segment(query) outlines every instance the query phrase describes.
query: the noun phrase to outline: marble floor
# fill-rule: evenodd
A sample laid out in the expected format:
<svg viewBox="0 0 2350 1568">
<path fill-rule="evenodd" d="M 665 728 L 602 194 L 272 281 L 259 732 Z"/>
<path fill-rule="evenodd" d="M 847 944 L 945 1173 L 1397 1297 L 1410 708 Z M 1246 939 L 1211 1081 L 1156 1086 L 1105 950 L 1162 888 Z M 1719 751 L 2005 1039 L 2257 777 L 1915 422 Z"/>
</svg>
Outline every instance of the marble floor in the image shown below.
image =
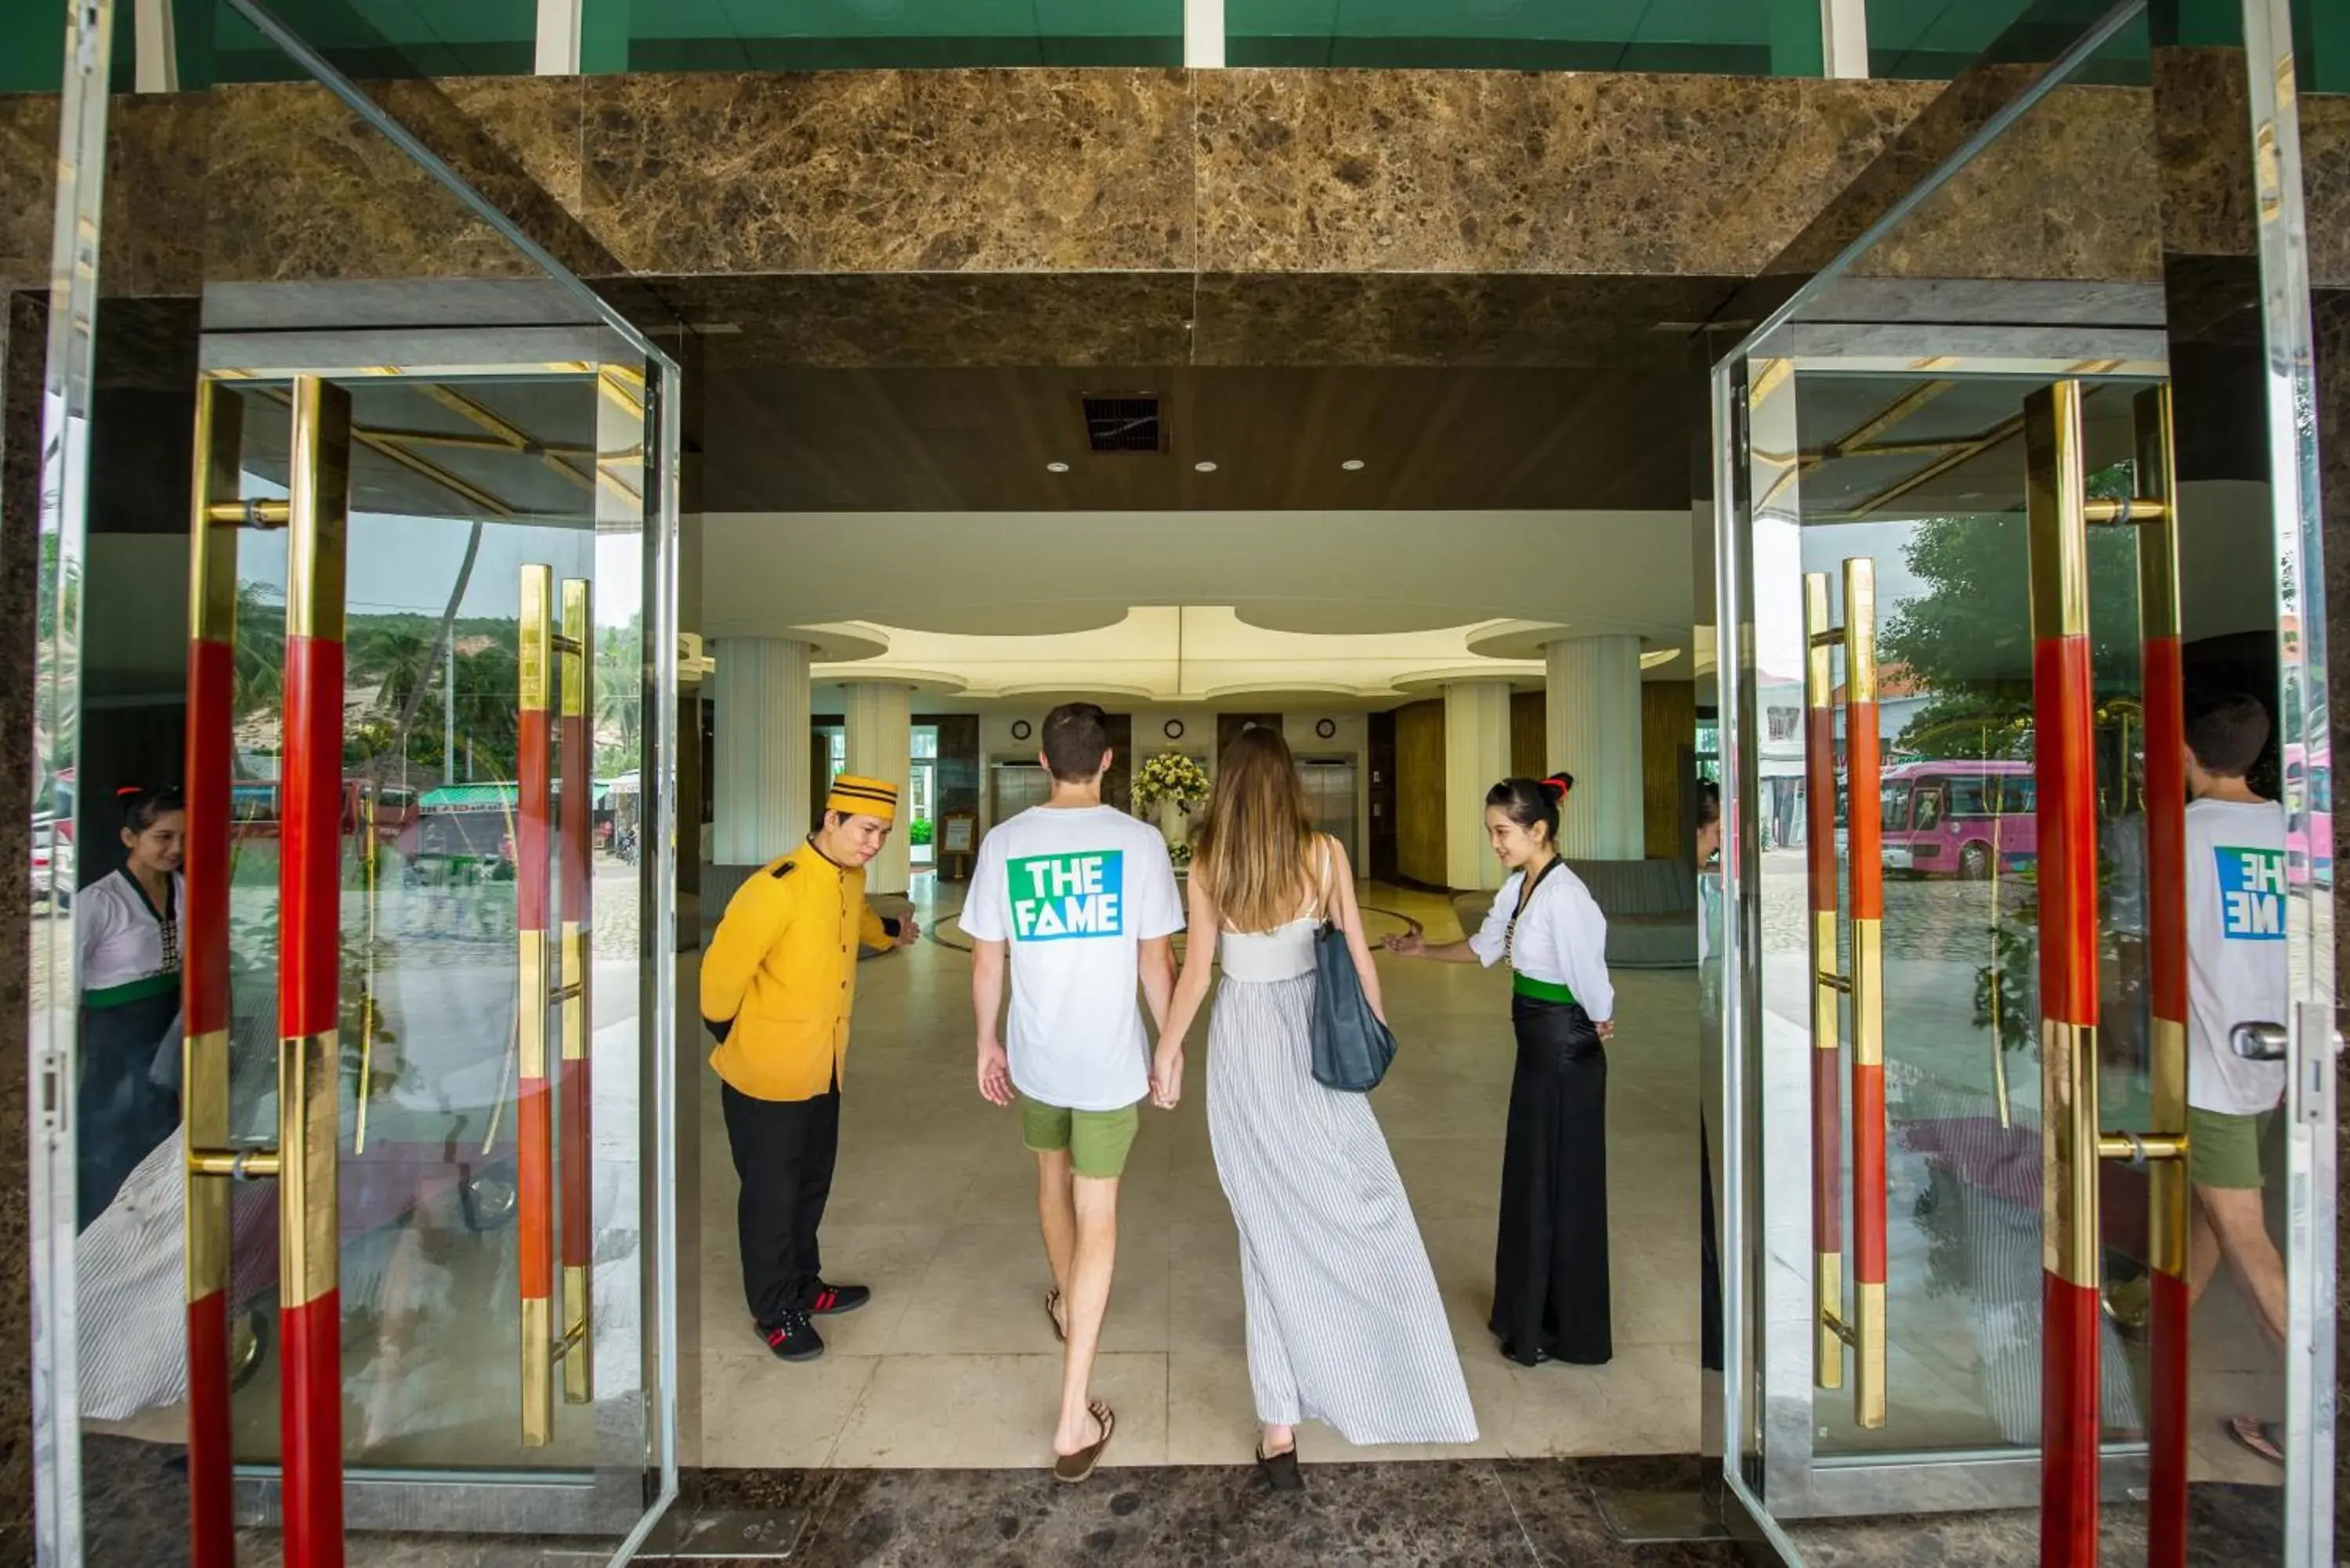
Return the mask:
<svg viewBox="0 0 2350 1568">
<path fill-rule="evenodd" d="M 939 899 L 924 880 L 916 894 L 936 939 L 863 966 L 845 1085 L 841 1161 L 823 1237 L 827 1277 L 872 1285 L 871 1305 L 823 1324 L 831 1353 L 814 1365 L 777 1364 L 748 1329 L 734 1241 L 735 1180 L 723 1135 L 702 1142 L 702 1458 L 715 1467 L 1024 1467 L 1047 1464 L 1060 1357 L 1040 1301 L 1049 1281 L 1035 1223 L 1035 1167 L 1012 1113 L 984 1104 L 972 1085 L 967 959 L 951 911 L 959 888 Z M 1382 960 L 1383 982 L 1402 1052 L 1373 1098 L 1429 1248 L 1480 1421 L 1480 1442 L 1468 1448 L 1357 1449 L 1318 1425 L 1305 1428 L 1300 1451 L 1310 1462 L 1364 1458 L 1531 1458 L 1694 1453 L 1699 1438 L 1696 984 L 1688 973 L 1623 974 L 1608 1102 L 1617 1358 L 1604 1368 L 1516 1367 L 1500 1357 L 1487 1330 L 1503 1128 L 1513 1057 L 1506 976 L 1475 968 Z M 1121 1188 L 1120 1251 L 1097 1386 L 1120 1415 L 1107 1462 L 1120 1466 L 1245 1464 L 1254 1441 L 1235 1233 L 1213 1170 L 1204 1116 L 1204 1024 L 1194 1035 L 1190 1092 L 1176 1113 L 1149 1111 Z M 1375 934 L 1418 920 L 1440 940 L 1459 934 L 1448 902 L 1435 896 L 1371 886 L 1363 895 Z M 703 1127 L 720 1127 L 714 1080 L 706 1080 Z"/>
</svg>

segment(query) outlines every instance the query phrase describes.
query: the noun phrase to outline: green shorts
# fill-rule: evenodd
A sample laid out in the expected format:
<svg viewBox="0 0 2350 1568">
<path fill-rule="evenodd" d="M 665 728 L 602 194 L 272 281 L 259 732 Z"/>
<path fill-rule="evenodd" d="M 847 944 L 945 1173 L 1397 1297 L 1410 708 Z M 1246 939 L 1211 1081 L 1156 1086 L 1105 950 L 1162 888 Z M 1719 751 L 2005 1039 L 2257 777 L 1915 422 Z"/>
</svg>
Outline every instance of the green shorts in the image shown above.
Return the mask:
<svg viewBox="0 0 2350 1568">
<path fill-rule="evenodd" d="M 1110 1111 L 1073 1110 L 1047 1106 L 1023 1094 L 1019 1097 L 1024 1147 L 1036 1153 L 1068 1150 L 1075 1175 L 1095 1179 L 1115 1179 L 1120 1176 L 1139 1127 L 1139 1106 Z"/>
<path fill-rule="evenodd" d="M 2188 1110 L 2189 1170 L 2191 1184 L 2219 1189 L 2258 1189 L 2263 1188 L 2262 1150 L 2275 1112 L 2244 1115 L 2218 1112 L 2190 1106 Z"/>
</svg>

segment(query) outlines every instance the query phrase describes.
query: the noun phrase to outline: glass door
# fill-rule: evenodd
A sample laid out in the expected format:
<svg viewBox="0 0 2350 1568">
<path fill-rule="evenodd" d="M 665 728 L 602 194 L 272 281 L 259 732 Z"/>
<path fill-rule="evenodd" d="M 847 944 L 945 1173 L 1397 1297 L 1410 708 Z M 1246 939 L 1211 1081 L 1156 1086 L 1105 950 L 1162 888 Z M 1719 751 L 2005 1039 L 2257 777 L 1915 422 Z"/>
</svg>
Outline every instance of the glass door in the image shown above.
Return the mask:
<svg viewBox="0 0 2350 1568">
<path fill-rule="evenodd" d="M 670 1332 L 656 1152 L 669 1054 L 666 834 L 625 857 L 612 836 L 619 806 L 665 796 L 654 701 L 668 618 L 660 383 L 597 330 L 524 334 L 504 363 L 413 364 L 417 346 L 387 338 L 360 370 L 289 364 L 230 334 L 207 338 L 199 401 L 189 687 L 188 1157 L 191 1486 L 199 1568 L 230 1563 L 235 1522 L 281 1521 L 290 1561 L 339 1562 L 342 1531 L 432 1528 L 622 1541 L 640 1524 L 671 1444 L 660 1340 Z"/>
<path fill-rule="evenodd" d="M 2175 254 L 2165 207 L 2120 194 L 2155 173 L 2155 151 L 2241 136 L 2157 67 L 2177 18 L 2121 5 L 2092 23 L 1977 134 L 1929 148 L 1917 188 L 1863 207 L 1853 244 L 1715 365 L 1715 557 L 1725 828 L 1719 1000 L 1726 1241 L 1726 1469 L 1732 1491 L 1799 1555 L 1856 1517 L 1950 1511 L 1951 1551 L 2054 1563 L 2181 1563 L 2223 1541 L 2248 1562 L 2330 1563 L 2335 1204 L 2330 753 L 2319 626 L 2311 346 L 2285 5 L 2244 0 L 2242 53 L 2207 57 L 2251 84 L 2252 190 L 2207 189 L 2244 213 L 2228 255 Z M 2282 848 L 2199 868 L 2189 857 L 2189 720 L 2230 706 L 2265 742 L 2236 761 Z M 2112 182 L 2066 193 L 2047 138 L 2094 97 L 2151 76 L 2147 117 L 2119 144 Z M 2214 914 L 2279 959 L 2251 1016 L 2198 1020 L 2193 965 L 2210 955 Z M 2233 1129 L 2208 1120 L 2216 1078 L 2269 1056 L 2278 1104 Z M 1995 242 L 1949 217 L 1996 190 L 2020 213 Z"/>
<path fill-rule="evenodd" d="M 2266 1482 L 2229 1434 L 2245 1417 L 2290 1436 L 2309 1375 L 2252 1256 L 2220 1247 L 2215 1199 L 2190 1196 L 2189 1126 L 2191 1054 L 2289 1055 L 2289 1019 L 2261 1019 L 2190 1044 L 2190 913 L 2186 714 L 2233 701 L 2260 715 L 2268 743 L 2242 783 L 2274 808 L 2288 850 L 2227 898 L 2243 930 L 2302 940 L 2287 915 L 2293 845 L 2311 813 L 2305 700 L 2278 680 L 2302 628 L 2278 602 L 2261 517 L 2207 487 L 2180 501 L 2166 366 L 2126 358 L 2127 342 L 2054 359 L 1939 355 L 1924 375 L 1910 358 L 1802 353 L 1742 360 L 1724 398 L 1740 441 L 1736 538 L 1724 542 L 1722 590 L 1749 654 L 1725 673 L 1727 948 L 1742 974 L 1722 1002 L 1739 1185 L 1732 1341 L 1744 1350 L 1740 1480 L 1775 1519 L 2036 1507 L 2044 1561 L 2090 1563 L 2118 1537 L 2159 1563 L 2186 1561 L 2190 1493 L 2206 1482 Z M 2280 1076 L 2285 1126 L 2255 1125 L 2242 1178 L 2272 1189 L 2269 1270 L 2303 1280 L 2333 1231 L 2294 1165 L 2293 1124 L 2331 1127 L 2330 1048 L 2318 1049 L 2306 1083 Z M 2241 1485 L 2230 1500 L 2261 1535 L 2278 1532 L 2280 1511 Z M 1768 769 L 1794 736 L 1798 765 Z"/>
</svg>

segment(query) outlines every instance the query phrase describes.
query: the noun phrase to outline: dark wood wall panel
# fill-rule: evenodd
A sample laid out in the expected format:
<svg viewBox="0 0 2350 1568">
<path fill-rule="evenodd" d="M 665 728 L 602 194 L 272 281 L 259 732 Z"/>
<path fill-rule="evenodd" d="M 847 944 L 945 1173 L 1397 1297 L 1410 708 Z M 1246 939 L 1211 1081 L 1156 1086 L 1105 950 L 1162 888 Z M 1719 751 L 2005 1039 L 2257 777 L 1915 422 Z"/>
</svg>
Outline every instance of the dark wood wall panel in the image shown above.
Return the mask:
<svg viewBox="0 0 2350 1568">
<path fill-rule="evenodd" d="M 1540 778 L 1547 774 L 1547 710 L 1544 691 L 1513 693 L 1511 707 L 1511 772 L 1513 776 Z"/>
<path fill-rule="evenodd" d="M 1642 691 L 1642 765 L 1646 854 L 1652 858 L 1687 856 L 1695 825 L 1687 818 L 1696 728 L 1695 688 L 1692 681 L 1661 680 L 1645 682 Z"/>
<path fill-rule="evenodd" d="M 1446 886 L 1445 714 L 1442 700 L 1429 700 L 1402 706 L 1395 712 L 1397 750 L 1396 771 L 1398 872 L 1405 878 L 1438 887 Z"/>
</svg>

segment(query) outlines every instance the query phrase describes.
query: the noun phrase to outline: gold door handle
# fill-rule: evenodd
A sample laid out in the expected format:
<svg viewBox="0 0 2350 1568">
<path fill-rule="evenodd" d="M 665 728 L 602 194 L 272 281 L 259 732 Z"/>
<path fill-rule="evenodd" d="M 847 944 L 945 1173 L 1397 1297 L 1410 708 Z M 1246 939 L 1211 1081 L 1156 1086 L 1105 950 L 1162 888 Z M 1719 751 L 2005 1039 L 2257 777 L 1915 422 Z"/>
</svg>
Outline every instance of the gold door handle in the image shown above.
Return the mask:
<svg viewBox="0 0 2350 1568">
<path fill-rule="evenodd" d="M 1843 562 L 1844 622 L 1830 625 L 1830 582 L 1826 573 L 1805 574 L 1806 786 L 1812 950 L 1815 1381 L 1824 1389 L 1842 1386 L 1845 1347 L 1854 1351 L 1854 1418 L 1864 1428 L 1882 1428 L 1887 1417 L 1887 1172 L 1883 1046 L 1883 898 L 1874 562 L 1855 556 Z M 1851 959 L 1848 971 L 1839 959 L 1834 653 L 1845 654 L 1846 817 Z M 1842 1311 L 1844 1085 L 1839 1076 L 1842 1012 L 1851 1009 L 1853 1054 L 1850 1072 L 1853 1303 Z"/>
<path fill-rule="evenodd" d="M 518 1060 L 516 1096 L 518 1272 L 520 1304 L 520 1441 L 526 1447 L 544 1447 L 554 1438 L 554 1153 L 547 1021 L 550 996 L 547 950 L 550 880 L 550 703 L 554 639 L 551 567 L 528 563 L 520 568 L 519 677 L 515 821 Z"/>
<path fill-rule="evenodd" d="M 593 728 L 594 721 L 592 585 L 576 577 L 561 584 L 561 632 L 556 642 L 561 665 L 559 735 L 561 904 L 561 1059 L 557 1097 L 562 1333 L 555 1351 L 562 1361 L 564 1398 L 574 1405 L 592 1402 L 592 1265 L 593 1260 L 590 1041 L 593 1023 L 591 978 L 593 866 Z"/>
</svg>

